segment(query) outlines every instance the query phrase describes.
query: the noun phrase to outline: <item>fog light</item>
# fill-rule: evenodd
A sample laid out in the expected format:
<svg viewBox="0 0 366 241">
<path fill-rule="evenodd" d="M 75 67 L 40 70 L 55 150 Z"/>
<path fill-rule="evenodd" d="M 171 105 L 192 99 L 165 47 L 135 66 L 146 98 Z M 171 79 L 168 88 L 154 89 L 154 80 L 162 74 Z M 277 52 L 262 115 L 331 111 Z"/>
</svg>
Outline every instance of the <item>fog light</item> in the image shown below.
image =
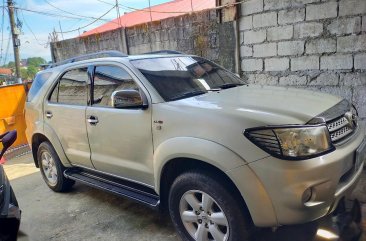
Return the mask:
<svg viewBox="0 0 366 241">
<path fill-rule="evenodd" d="M 330 231 L 322 229 L 318 229 L 317 233 L 317 237 L 318 236 L 325 239 L 329 240 L 338 239 L 339 237 L 339 236 Z"/>
<path fill-rule="evenodd" d="M 309 202 L 311 200 L 313 193 L 312 188 L 307 188 L 304 192 L 302 196 L 302 202 L 305 203 Z"/>
</svg>

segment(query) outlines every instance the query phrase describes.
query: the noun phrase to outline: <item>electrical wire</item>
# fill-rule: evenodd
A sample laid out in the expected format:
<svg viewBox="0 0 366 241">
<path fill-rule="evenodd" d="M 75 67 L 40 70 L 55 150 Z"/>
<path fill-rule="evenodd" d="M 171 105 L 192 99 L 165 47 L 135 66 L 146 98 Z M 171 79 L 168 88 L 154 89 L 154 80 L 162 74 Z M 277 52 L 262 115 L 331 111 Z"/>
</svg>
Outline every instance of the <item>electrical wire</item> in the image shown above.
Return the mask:
<svg viewBox="0 0 366 241">
<path fill-rule="evenodd" d="M 115 4 L 114 6 L 101 16 L 95 20 L 91 22 L 84 26 L 80 27 L 76 29 L 65 31 L 62 32 L 64 33 L 68 33 L 78 31 L 81 29 L 85 28 L 93 24 L 99 20 L 110 12 L 117 6 Z M 54 31 L 57 33 L 62 33 L 60 32 Z"/>
<path fill-rule="evenodd" d="M 46 47 L 48 43 L 41 43 L 38 39 L 34 33 L 31 28 L 26 21 L 22 10 L 21 11 L 22 18 L 24 23 L 28 29 L 32 34 L 37 43 L 38 44 L 42 46 Z"/>
<path fill-rule="evenodd" d="M 56 9 L 65 13 L 80 17 L 85 18 L 94 19 L 98 19 L 94 17 L 81 15 L 70 12 L 62 9 L 54 5 L 47 0 L 44 0 L 47 4 Z M 99 20 L 106 21 L 112 21 L 109 19 L 101 19 Z"/>
<path fill-rule="evenodd" d="M 3 56 L 3 51 L 4 35 L 4 30 L 5 14 L 5 8 L 3 8 L 2 11 L 2 17 L 1 32 L 1 44 L 0 49 L 1 47 L 0 54 L 0 61 L 2 60 Z M 5 5 L 5 0 L 3 0 L 3 5 Z"/>
<path fill-rule="evenodd" d="M 73 19 L 85 19 L 83 18 L 70 16 L 64 15 L 53 13 L 49 13 L 35 10 L 24 8 L 18 7 L 14 7 L 14 9 L 17 9 L 22 10 L 28 12 L 36 13 L 42 15 L 53 17 L 57 17 Z"/>
<path fill-rule="evenodd" d="M 5 65 L 7 60 L 8 52 L 9 52 L 10 42 L 12 35 L 11 31 L 9 29 L 9 36 L 8 40 L 7 47 L 5 54 L 3 65 Z"/>
</svg>

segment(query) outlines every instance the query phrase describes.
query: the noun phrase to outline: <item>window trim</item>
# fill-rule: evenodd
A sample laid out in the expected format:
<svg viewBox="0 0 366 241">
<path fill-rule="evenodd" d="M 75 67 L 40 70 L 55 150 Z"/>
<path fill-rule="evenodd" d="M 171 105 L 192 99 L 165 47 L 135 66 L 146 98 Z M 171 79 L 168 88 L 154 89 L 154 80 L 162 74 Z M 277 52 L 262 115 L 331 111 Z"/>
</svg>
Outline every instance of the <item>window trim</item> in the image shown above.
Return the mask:
<svg viewBox="0 0 366 241">
<path fill-rule="evenodd" d="M 88 73 L 89 68 L 91 65 L 87 64 L 89 65 L 85 65 L 75 66 L 62 70 L 59 75 L 56 79 L 58 79 L 52 84 L 46 100 L 48 104 L 57 105 L 77 106 L 85 107 L 89 106 L 90 100 L 90 95 L 88 86 L 91 80 L 90 79 L 89 74 L 86 84 L 86 88 L 87 100 L 85 104 L 86 105 L 77 104 L 63 103 L 59 103 L 59 85 L 60 81 L 66 73 L 75 70 L 85 68 L 87 68 L 87 75 Z M 57 88 L 57 102 L 54 102 L 50 101 L 52 95 L 56 88 Z"/>
<path fill-rule="evenodd" d="M 104 63 L 101 62 L 88 66 L 92 68 L 90 75 L 90 83 L 91 81 L 90 88 L 90 100 L 88 107 L 98 108 L 102 108 L 118 110 L 145 110 L 149 108 L 150 103 L 148 95 L 146 94 L 144 89 L 145 87 L 137 77 L 132 74 L 130 74 L 134 72 L 128 70 L 130 69 L 129 68 L 121 63 L 112 63 L 108 62 Z M 113 67 L 120 68 L 126 72 L 131 78 L 137 86 L 140 93 L 141 98 L 143 102 L 147 102 L 147 107 L 125 108 L 116 108 L 109 106 L 93 106 L 94 102 L 94 81 L 96 68 L 99 66 L 108 66 Z"/>
</svg>

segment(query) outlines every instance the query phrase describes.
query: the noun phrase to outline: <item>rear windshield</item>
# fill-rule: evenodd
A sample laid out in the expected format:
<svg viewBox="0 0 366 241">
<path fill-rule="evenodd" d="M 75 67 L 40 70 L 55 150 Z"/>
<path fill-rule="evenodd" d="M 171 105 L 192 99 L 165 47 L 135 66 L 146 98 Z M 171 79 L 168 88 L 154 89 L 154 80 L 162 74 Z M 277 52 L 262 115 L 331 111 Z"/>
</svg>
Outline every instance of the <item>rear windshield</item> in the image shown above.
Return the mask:
<svg viewBox="0 0 366 241">
<path fill-rule="evenodd" d="M 182 56 L 177 57 L 166 57 L 132 60 L 131 63 L 141 72 L 160 94 L 165 101 L 171 101 L 190 97 L 207 93 L 209 91 L 231 88 L 246 84 L 245 82 L 234 74 L 224 69 L 210 61 L 200 57 Z"/>
<path fill-rule="evenodd" d="M 52 72 L 47 72 L 45 73 L 37 74 L 34 79 L 32 83 L 32 85 L 28 93 L 27 97 L 27 101 L 30 102 L 31 102 L 38 93 L 42 87 L 48 79 L 50 77 L 51 73 Z"/>
</svg>

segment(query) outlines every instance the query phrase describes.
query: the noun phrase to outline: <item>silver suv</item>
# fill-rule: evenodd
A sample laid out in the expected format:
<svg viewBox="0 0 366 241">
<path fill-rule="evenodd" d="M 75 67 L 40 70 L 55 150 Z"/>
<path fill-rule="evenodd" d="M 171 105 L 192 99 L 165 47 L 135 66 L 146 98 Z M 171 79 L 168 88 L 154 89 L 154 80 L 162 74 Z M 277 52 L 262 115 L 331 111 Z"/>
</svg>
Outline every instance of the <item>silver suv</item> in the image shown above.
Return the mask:
<svg viewBox="0 0 366 241">
<path fill-rule="evenodd" d="M 365 127 L 358 119 L 356 109 L 347 101 L 331 95 L 295 89 L 249 85 L 234 74 L 201 57 L 165 51 L 158 53 L 130 56 L 115 52 L 105 52 L 78 57 L 56 64 L 37 74 L 29 93 L 26 107 L 27 135 L 36 165 L 40 170 L 47 185 L 56 192 L 66 191 L 77 181 L 129 198 L 152 207 L 168 210 L 178 233 L 185 240 L 205 241 L 209 240 L 224 241 L 248 240 L 252 226 L 269 227 L 302 223 L 317 219 L 333 211 L 340 199 L 352 191 L 362 171 L 366 152 Z"/>
</svg>

